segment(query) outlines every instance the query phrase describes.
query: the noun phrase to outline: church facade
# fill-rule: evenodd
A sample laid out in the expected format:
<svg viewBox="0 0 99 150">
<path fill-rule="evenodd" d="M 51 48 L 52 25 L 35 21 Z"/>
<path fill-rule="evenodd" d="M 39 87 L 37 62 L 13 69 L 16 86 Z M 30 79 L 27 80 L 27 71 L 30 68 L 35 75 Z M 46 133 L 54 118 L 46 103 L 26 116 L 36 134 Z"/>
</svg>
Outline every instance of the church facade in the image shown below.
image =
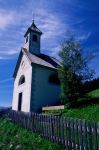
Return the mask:
<svg viewBox="0 0 99 150">
<path fill-rule="evenodd" d="M 16 66 L 14 72 L 13 76 L 14 78 L 14 87 L 13 94 L 12 109 L 14 110 L 28 112 L 38 112 L 45 106 L 50 106 L 55 105 L 60 102 L 59 101 L 60 91 L 60 86 L 58 77 L 57 73 L 57 69 L 60 64 L 59 61 L 58 61 L 54 58 L 41 53 L 40 50 L 41 37 L 42 33 L 37 27 L 33 20 L 33 22 L 24 35 L 25 39 L 24 47 L 22 48 L 21 49 Z"/>
</svg>

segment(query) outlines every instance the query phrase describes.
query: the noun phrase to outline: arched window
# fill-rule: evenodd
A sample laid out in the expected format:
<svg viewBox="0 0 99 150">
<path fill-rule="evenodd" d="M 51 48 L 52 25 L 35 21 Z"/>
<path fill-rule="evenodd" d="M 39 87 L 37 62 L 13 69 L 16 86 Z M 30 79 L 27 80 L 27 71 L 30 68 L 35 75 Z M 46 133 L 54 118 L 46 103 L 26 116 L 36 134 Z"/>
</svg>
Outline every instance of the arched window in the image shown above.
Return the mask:
<svg viewBox="0 0 99 150">
<path fill-rule="evenodd" d="M 33 35 L 33 41 L 36 42 L 37 42 L 37 35 Z"/>
<path fill-rule="evenodd" d="M 25 83 L 25 77 L 26 76 L 22 75 L 19 80 L 19 84 L 17 85 L 20 85 L 24 83 Z"/>
<path fill-rule="evenodd" d="M 55 84 L 59 85 L 60 83 L 60 79 L 59 81 L 58 74 L 56 73 L 54 73 L 50 75 L 49 79 L 49 83 Z"/>
</svg>

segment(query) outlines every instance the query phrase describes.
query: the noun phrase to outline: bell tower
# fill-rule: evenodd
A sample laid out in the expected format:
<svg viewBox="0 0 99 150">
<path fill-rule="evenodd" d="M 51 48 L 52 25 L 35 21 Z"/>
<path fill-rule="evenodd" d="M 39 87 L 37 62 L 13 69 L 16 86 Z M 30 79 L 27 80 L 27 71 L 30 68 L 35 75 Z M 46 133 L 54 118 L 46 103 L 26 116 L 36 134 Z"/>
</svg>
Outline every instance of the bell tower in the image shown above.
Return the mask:
<svg viewBox="0 0 99 150">
<path fill-rule="evenodd" d="M 40 54 L 41 37 L 42 33 L 37 27 L 34 22 L 34 19 L 31 25 L 26 32 L 24 36 L 25 38 L 25 42 L 24 46 L 30 53 L 38 55 Z"/>
</svg>

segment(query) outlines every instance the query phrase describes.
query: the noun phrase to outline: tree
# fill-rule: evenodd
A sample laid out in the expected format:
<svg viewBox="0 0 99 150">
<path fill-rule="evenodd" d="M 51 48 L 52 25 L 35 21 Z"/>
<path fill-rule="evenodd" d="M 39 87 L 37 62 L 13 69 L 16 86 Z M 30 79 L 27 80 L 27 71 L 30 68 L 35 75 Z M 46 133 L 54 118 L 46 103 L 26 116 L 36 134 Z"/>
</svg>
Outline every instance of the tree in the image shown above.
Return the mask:
<svg viewBox="0 0 99 150">
<path fill-rule="evenodd" d="M 59 56 L 61 60 L 61 65 L 58 70 L 58 73 L 61 85 L 61 99 L 63 103 L 70 102 L 76 100 L 82 93 L 82 82 L 91 78 L 92 78 L 92 69 L 91 71 L 88 67 L 88 63 L 90 59 L 90 57 L 85 57 L 83 54 L 83 48 L 82 48 L 80 43 L 76 41 L 73 37 L 71 37 L 66 41 L 62 44 L 61 52 L 60 50 L 59 55 Z"/>
</svg>

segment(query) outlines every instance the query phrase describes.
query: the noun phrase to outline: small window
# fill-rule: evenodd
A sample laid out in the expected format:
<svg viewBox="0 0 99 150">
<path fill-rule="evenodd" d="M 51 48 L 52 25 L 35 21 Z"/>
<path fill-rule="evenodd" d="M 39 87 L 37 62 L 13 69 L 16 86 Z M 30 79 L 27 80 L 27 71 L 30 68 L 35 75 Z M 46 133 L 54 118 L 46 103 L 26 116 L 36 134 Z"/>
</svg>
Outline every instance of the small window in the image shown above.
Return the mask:
<svg viewBox="0 0 99 150">
<path fill-rule="evenodd" d="M 28 41 L 28 35 L 26 38 L 26 44 Z"/>
<path fill-rule="evenodd" d="M 55 84 L 59 85 L 60 83 L 58 76 L 58 74 L 53 74 L 51 75 L 50 75 L 49 79 L 49 83 Z"/>
<path fill-rule="evenodd" d="M 33 41 L 37 42 L 37 36 L 35 35 L 33 35 Z"/>
<path fill-rule="evenodd" d="M 24 75 L 22 75 L 19 80 L 19 85 L 20 85 L 24 83 L 25 83 L 25 79 Z"/>
</svg>

